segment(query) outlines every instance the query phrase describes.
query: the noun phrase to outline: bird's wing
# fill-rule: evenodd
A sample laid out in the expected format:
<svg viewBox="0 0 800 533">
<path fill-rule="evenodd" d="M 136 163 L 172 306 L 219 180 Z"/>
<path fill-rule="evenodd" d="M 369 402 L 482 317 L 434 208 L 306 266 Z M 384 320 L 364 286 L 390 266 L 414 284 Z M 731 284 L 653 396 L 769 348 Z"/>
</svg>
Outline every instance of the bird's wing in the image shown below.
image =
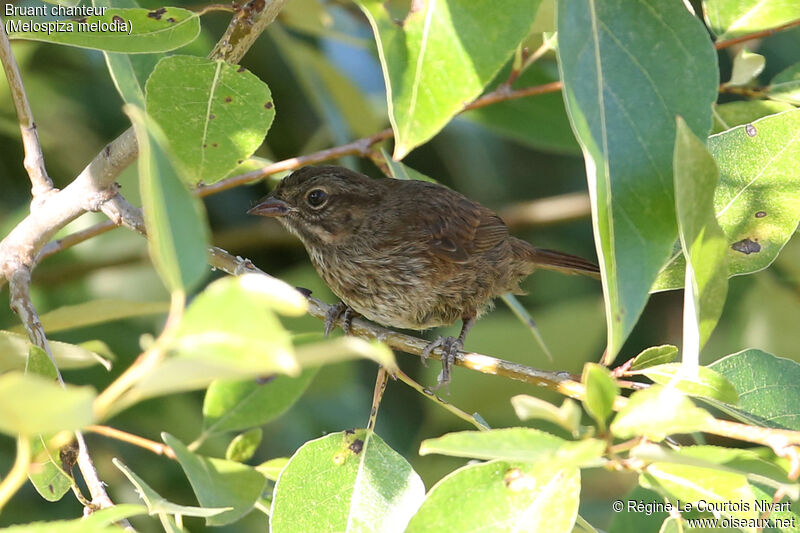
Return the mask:
<svg viewBox="0 0 800 533">
<path fill-rule="evenodd" d="M 446 203 L 442 203 L 434 212 L 423 213 L 422 219 L 427 223 L 425 229 L 429 239 L 431 252 L 440 258 L 459 263 L 467 261 L 472 254 L 481 253 L 498 245 L 508 236 L 508 228 L 499 217 L 490 210 L 454 192 Z"/>
</svg>

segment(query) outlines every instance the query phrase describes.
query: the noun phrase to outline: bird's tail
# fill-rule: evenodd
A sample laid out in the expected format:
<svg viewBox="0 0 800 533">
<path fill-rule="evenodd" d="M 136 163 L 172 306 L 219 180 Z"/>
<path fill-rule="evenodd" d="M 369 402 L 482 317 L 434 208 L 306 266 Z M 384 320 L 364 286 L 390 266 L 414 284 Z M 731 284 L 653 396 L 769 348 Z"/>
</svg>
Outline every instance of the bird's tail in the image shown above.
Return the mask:
<svg viewBox="0 0 800 533">
<path fill-rule="evenodd" d="M 529 252 L 529 258 L 537 267 L 569 274 L 579 274 L 584 275 L 598 279 L 600 278 L 600 270 L 597 265 L 580 257 L 557 251 L 546 249 L 530 247 Z"/>
</svg>

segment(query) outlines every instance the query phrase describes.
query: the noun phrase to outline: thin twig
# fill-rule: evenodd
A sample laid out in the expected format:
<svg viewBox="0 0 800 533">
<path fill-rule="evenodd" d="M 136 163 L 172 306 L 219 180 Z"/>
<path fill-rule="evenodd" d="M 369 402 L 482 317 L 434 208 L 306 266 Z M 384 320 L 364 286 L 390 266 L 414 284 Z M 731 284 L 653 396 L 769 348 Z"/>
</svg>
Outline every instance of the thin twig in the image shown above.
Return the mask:
<svg viewBox="0 0 800 533">
<path fill-rule="evenodd" d="M 388 382 L 389 374 L 385 367 L 381 366 L 378 370 L 371 408 L 366 428 L 369 430 L 374 430 L 377 419 L 378 411 Z"/>
<path fill-rule="evenodd" d="M 747 34 L 739 37 L 721 41 L 715 43 L 715 49 L 719 50 L 727 48 L 743 42 L 773 35 L 774 34 L 800 25 L 800 19 L 796 19 L 794 20 L 779 26 L 772 28 Z"/>
<path fill-rule="evenodd" d="M 500 210 L 498 214 L 509 227 L 541 226 L 571 221 L 587 217 L 591 214 L 591 204 L 588 194 L 584 192 L 575 192 L 510 205 Z"/>
<path fill-rule="evenodd" d="M 3 20 L 0 17 L 0 56 L 18 117 L 25 155 L 23 164 L 29 176 L 32 186 L 32 194 L 34 198 L 44 194 L 53 189 L 53 183 L 47 173 L 36 126 L 33 115 L 14 54 L 13 54 Z"/>
<path fill-rule="evenodd" d="M 64 387 L 65 383 L 56 363 L 37 312 L 31 301 L 29 290 L 30 284 L 30 271 L 26 268 L 20 268 L 13 273 L 9 280 L 10 300 L 11 309 L 15 311 L 22 322 L 32 342 L 43 350 L 48 355 L 55 369 L 58 382 Z M 113 506 L 112 502 L 105 491 L 104 484 L 100 479 L 86 446 L 84 438 L 80 431 L 76 431 L 75 436 L 79 449 L 77 462 L 82 475 L 92 497 L 92 505 L 101 508 Z"/>
<path fill-rule="evenodd" d="M 343 145 L 302 156 L 287 159 L 250 172 L 221 180 L 211 185 L 197 187 L 194 192 L 201 197 L 212 195 L 231 188 L 255 182 L 267 176 L 281 172 L 298 168 L 307 165 L 314 164 L 351 155 L 357 155 L 368 156 L 371 146 L 392 137 L 392 129 L 386 129 L 378 133 Z"/>
<path fill-rule="evenodd" d="M 158 442 L 108 426 L 98 425 L 93 425 L 85 428 L 85 430 L 97 434 L 131 444 L 150 451 L 158 455 L 162 455 L 174 460 L 177 458 L 172 448 L 162 443 Z"/>
<path fill-rule="evenodd" d="M 455 361 L 456 365 L 483 373 L 501 376 L 539 386 L 578 400 L 585 399 L 585 387 L 567 372 L 551 372 L 539 370 L 520 364 L 473 352 L 459 352 Z M 793 466 L 792 474 L 796 476 L 800 473 L 800 431 L 782 430 L 752 426 L 720 419 L 713 419 L 702 431 L 711 434 L 768 446 L 778 455 L 789 458 Z M 353 318 L 350 327 L 350 333 L 361 337 L 381 340 L 394 349 L 419 356 L 429 341 L 378 326 L 359 318 Z M 210 252 L 210 262 L 214 267 L 233 275 L 239 275 L 246 272 L 264 273 L 248 260 L 234 256 L 218 248 L 212 248 Z M 331 306 L 309 296 L 309 314 L 324 320 Z M 627 397 L 616 396 L 613 407 L 617 412 L 627 404 Z M 440 349 L 436 349 L 430 356 L 435 359 L 441 359 Z"/>
<path fill-rule="evenodd" d="M 418 392 L 427 399 L 435 403 L 482 431 L 490 429 L 474 416 L 469 414 L 443 399 L 432 391 L 424 387 L 400 370 L 396 371 L 397 378 Z"/>
</svg>

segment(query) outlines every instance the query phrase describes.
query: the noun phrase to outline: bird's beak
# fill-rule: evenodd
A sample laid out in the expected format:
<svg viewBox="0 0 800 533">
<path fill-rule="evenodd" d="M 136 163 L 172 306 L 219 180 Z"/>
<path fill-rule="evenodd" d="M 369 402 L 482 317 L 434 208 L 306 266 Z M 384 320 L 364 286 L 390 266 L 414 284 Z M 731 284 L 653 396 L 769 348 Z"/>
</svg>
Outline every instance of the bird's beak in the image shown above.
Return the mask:
<svg viewBox="0 0 800 533">
<path fill-rule="evenodd" d="M 267 196 L 256 205 L 247 211 L 247 214 L 271 217 L 280 217 L 286 215 L 291 209 L 289 205 L 284 201 L 277 198 Z"/>
</svg>

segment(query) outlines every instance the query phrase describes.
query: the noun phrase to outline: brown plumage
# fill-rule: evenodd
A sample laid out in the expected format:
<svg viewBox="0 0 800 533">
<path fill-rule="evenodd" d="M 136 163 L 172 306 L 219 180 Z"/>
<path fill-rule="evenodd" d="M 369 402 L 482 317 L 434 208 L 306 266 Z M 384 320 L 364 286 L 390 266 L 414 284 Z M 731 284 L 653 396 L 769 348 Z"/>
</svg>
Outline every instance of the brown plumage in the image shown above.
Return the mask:
<svg viewBox="0 0 800 533">
<path fill-rule="evenodd" d="M 370 178 L 341 166 L 304 167 L 284 179 L 274 191 L 248 212 L 252 214 L 275 217 L 303 242 L 320 276 L 347 307 L 369 319 L 386 326 L 422 330 L 463 320 L 462 335 L 437 340 L 426 348 L 425 357 L 435 347 L 442 346 L 445 357 L 440 383 L 449 380 L 449 368 L 475 319 L 490 307 L 494 298 L 507 292 L 519 293 L 519 282 L 538 267 L 598 277 L 598 266 L 575 256 L 537 248 L 509 234 L 507 227 L 495 213 L 449 188 L 429 182 Z M 326 325 L 328 330 L 345 307 L 339 306 Z"/>
</svg>

